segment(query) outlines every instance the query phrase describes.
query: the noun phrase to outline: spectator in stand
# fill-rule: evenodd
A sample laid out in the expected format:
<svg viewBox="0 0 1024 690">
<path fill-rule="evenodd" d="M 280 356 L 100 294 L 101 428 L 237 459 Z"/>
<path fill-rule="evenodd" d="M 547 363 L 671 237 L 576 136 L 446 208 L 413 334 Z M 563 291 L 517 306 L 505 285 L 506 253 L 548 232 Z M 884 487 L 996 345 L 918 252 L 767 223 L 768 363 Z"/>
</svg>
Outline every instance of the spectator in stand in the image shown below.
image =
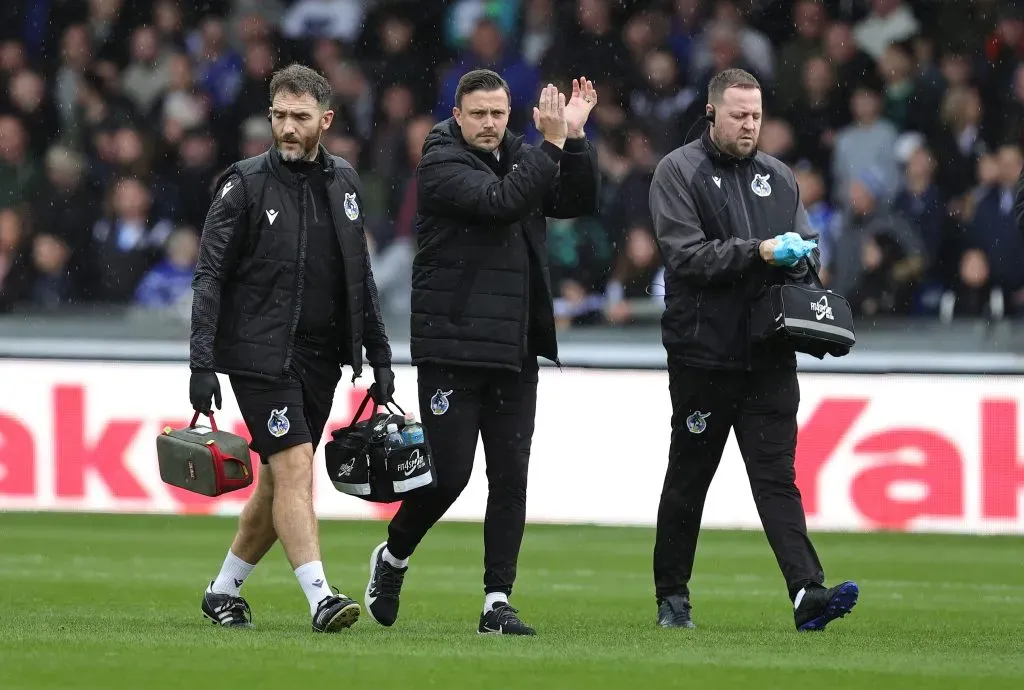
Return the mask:
<svg viewBox="0 0 1024 690">
<path fill-rule="evenodd" d="M 806 160 L 817 169 L 828 171 L 836 133 L 844 119 L 844 112 L 849 106 L 838 101 L 838 91 L 829 61 L 820 56 L 814 56 L 805 61 L 803 75 L 803 87 L 795 103 L 787 113 L 787 119 L 795 132 L 797 158 Z"/>
<path fill-rule="evenodd" d="M 31 157 L 41 158 L 58 133 L 58 120 L 56 111 L 47 95 L 46 85 L 40 73 L 23 67 L 12 74 L 7 84 L 6 94 L 0 94 L 0 112 L 8 111 L 20 119 L 24 129 L 31 134 L 29 145 Z"/>
<path fill-rule="evenodd" d="M 175 307 L 185 300 L 191 300 L 191 283 L 199 252 L 199 240 L 197 232 L 191 226 L 183 226 L 174 230 L 168 238 L 165 257 L 145 274 L 134 294 L 135 304 L 146 309 L 165 309 Z"/>
<path fill-rule="evenodd" d="M 88 162 L 84 156 L 64 146 L 56 145 L 47 152 L 45 160 L 45 179 L 42 183 L 31 207 L 35 227 L 43 229 L 51 228 L 59 230 L 69 249 L 69 275 L 72 285 L 72 293 L 75 298 L 89 299 L 93 294 L 95 288 L 90 282 L 93 278 L 91 269 L 92 253 L 91 230 L 99 215 L 99 205 L 96 192 L 88 186 L 85 176 Z"/>
<path fill-rule="evenodd" d="M 450 117 L 456 88 L 460 78 L 472 69 L 487 68 L 501 74 L 509 85 L 512 99 L 508 127 L 514 131 L 524 133 L 529 137 L 533 136 L 532 108 L 536 101 L 540 86 L 540 76 L 536 68 L 525 62 L 514 46 L 507 45 L 498 25 L 493 19 L 483 18 L 477 22 L 470 37 L 469 48 L 464 52 L 460 61 L 447 70 L 442 78 L 434 113 L 435 120 L 441 121 Z"/>
<path fill-rule="evenodd" d="M 768 84 L 774 81 L 775 71 L 774 67 L 775 57 L 771 44 L 765 34 L 747 25 L 745 18 L 734 0 L 715 0 L 713 6 L 712 19 L 704 32 L 693 47 L 691 62 L 692 76 L 721 71 L 711 66 L 722 64 L 715 57 L 717 37 L 713 36 L 716 26 L 727 26 L 734 34 L 741 62 L 733 66 L 744 64 L 755 67 L 758 80 L 763 84 Z M 700 83 L 706 83 L 706 79 Z"/>
<path fill-rule="evenodd" d="M 687 119 L 692 113 L 697 91 L 680 83 L 678 66 L 672 53 L 664 50 L 658 50 L 647 54 L 643 65 L 645 86 L 633 91 L 630 101 L 630 108 L 636 122 L 650 133 L 651 144 L 660 157 L 685 143 L 684 136 L 689 125 Z"/>
<path fill-rule="evenodd" d="M 606 291 L 606 317 L 609 323 L 616 324 L 627 323 L 633 316 L 634 308 L 630 305 L 638 302 L 651 301 L 652 288 L 661 266 L 657 245 L 652 227 L 647 225 L 635 225 L 627 230 L 625 245 L 616 260 Z"/>
<path fill-rule="evenodd" d="M 884 102 L 882 116 L 900 131 L 909 129 L 920 131 L 925 129 L 922 124 L 924 118 L 918 107 L 917 95 L 913 77 L 914 59 L 907 45 L 894 43 L 886 47 L 878 67 L 881 78 L 884 84 L 883 93 Z"/>
<path fill-rule="evenodd" d="M 875 61 L 866 53 L 858 48 L 853 36 L 852 29 L 848 23 L 837 21 L 830 24 L 826 31 L 824 44 L 825 56 L 829 62 L 836 81 L 835 101 L 841 105 L 843 118 L 838 124 L 842 126 L 848 124 L 852 118 L 849 106 L 855 89 L 858 85 L 867 84 L 880 87 Z"/>
<path fill-rule="evenodd" d="M 14 207 L 0 207 L 0 313 L 7 312 L 24 299 L 29 280 L 29 272 L 25 247 L 27 236 L 25 229 L 25 218 Z"/>
<path fill-rule="evenodd" d="M 97 275 L 98 301 L 124 304 L 129 302 L 143 276 L 159 260 L 163 246 L 174 227 L 167 219 L 151 218 L 152 197 L 148 188 L 139 181 L 131 178 L 121 178 L 111 188 L 108 214 L 95 225 L 93 232 L 95 251 L 93 269 Z"/>
<path fill-rule="evenodd" d="M 39 180 L 37 163 L 32 156 L 27 132 L 20 119 L 12 115 L 0 115 L 0 207 L 11 206 L 29 201 Z"/>
<path fill-rule="evenodd" d="M 824 179 L 820 171 L 812 167 L 805 166 L 794 169 L 801 200 L 807 213 L 809 225 L 818 235 L 818 246 L 822 268 L 818 273 L 823 283 L 828 283 L 829 275 L 826 267 L 830 265 L 836 242 L 837 215 L 828 201 Z"/>
<path fill-rule="evenodd" d="M 957 296 L 957 313 L 981 314 L 987 306 L 990 315 L 997 319 L 1006 313 L 1017 314 L 1024 301 L 1024 273 L 1020 270 L 1024 263 L 1024 237 L 1018 229 L 1014 197 L 1022 169 L 1022 156 L 1020 148 L 1015 145 L 1004 145 L 998 151 L 996 157 L 998 168 L 996 182 L 985 191 L 976 208 L 965 239 L 965 250 L 961 265 L 959 292 Z"/>
<path fill-rule="evenodd" d="M 922 146 L 915 149 L 908 159 L 905 170 L 903 189 L 896 195 L 892 211 L 910 224 L 934 258 L 924 276 L 925 282 L 930 285 L 940 285 L 945 282 L 948 265 L 946 254 L 948 242 L 945 237 L 945 221 L 944 204 L 935 181 L 937 165 L 933 153 L 926 147 Z"/>
<path fill-rule="evenodd" d="M 981 128 L 983 117 L 983 107 L 979 92 L 971 87 L 956 87 L 948 90 L 943 100 L 941 112 L 941 125 L 932 142 L 932 147 L 936 154 L 939 172 L 938 183 L 943 196 L 952 201 L 954 209 L 961 213 L 962 198 L 976 183 L 975 171 L 978 158 L 989 149 Z"/>
<path fill-rule="evenodd" d="M 161 51 L 158 34 L 155 28 L 144 24 L 134 31 L 131 41 L 131 62 L 122 73 L 122 91 L 132 102 L 137 112 L 148 118 L 159 98 L 169 85 L 170 79 L 166 53 Z"/>
<path fill-rule="evenodd" d="M 804 84 L 806 89 L 807 77 L 807 62 L 820 55 L 828 17 L 824 6 L 820 0 L 798 0 L 793 7 L 793 26 L 796 36 L 782 46 L 779 55 L 779 62 L 789 74 L 804 75 Z M 791 108 L 801 100 L 800 82 L 787 76 L 778 80 L 776 91 L 779 107 L 783 109 Z"/>
<path fill-rule="evenodd" d="M 196 82 L 204 91 L 212 97 L 214 108 L 221 110 L 229 109 L 233 104 L 243 80 L 243 66 L 240 56 L 228 45 L 223 21 L 214 15 L 204 18 L 190 48 L 193 63 L 196 68 Z"/>
<path fill-rule="evenodd" d="M 880 313 L 909 313 L 914 301 L 915 292 L 927 262 L 926 248 L 914 228 L 902 218 L 887 211 L 881 203 L 886 193 L 885 182 L 881 175 L 867 169 L 850 181 L 847 193 L 848 209 L 843 215 L 828 273 L 832 276 L 829 287 L 847 298 L 855 312 L 870 317 Z"/>
<path fill-rule="evenodd" d="M 867 84 L 861 84 L 855 89 L 851 102 L 851 110 L 854 116 L 854 122 L 841 130 L 836 137 L 832 165 L 832 180 L 836 193 L 835 200 L 838 206 L 847 207 L 845 192 L 850 189 L 850 183 L 869 170 L 880 177 L 879 197 L 877 202 L 887 204 L 898 190 L 900 182 L 898 163 L 896 157 L 897 130 L 891 123 L 881 118 L 882 98 L 879 92 Z"/>
</svg>

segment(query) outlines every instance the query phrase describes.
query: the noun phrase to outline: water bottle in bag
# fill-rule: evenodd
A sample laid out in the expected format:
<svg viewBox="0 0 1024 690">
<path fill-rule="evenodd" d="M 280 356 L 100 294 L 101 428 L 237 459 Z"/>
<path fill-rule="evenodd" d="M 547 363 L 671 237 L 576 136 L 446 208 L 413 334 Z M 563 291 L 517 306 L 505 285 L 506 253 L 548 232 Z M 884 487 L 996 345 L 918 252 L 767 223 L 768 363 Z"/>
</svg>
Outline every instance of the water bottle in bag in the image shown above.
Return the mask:
<svg viewBox="0 0 1024 690">
<path fill-rule="evenodd" d="M 424 439 L 424 434 L 422 426 L 416 422 L 415 414 L 410 413 L 405 413 L 405 425 L 402 432 L 402 435 L 405 445 L 415 445 L 423 443 Z"/>
</svg>

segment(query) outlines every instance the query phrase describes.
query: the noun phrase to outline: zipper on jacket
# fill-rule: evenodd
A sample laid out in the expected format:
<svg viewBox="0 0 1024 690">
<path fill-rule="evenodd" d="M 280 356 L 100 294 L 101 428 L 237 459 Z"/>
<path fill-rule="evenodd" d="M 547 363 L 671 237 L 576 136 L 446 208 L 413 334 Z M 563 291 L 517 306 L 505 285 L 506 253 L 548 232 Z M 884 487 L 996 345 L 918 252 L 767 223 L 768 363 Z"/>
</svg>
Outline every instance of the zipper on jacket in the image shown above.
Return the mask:
<svg viewBox="0 0 1024 690">
<path fill-rule="evenodd" d="M 747 233 L 748 235 L 747 239 L 753 239 L 753 229 L 745 198 L 743 192 L 743 186 L 739 175 L 738 166 L 734 166 L 733 171 L 738 187 L 741 204 L 746 222 Z M 746 337 L 743 344 L 744 354 L 744 367 L 747 371 L 752 369 L 752 352 L 750 316 L 749 318 L 749 311 L 745 317 L 745 325 Z"/>
<path fill-rule="evenodd" d="M 700 290 L 698 290 L 696 309 L 696 323 L 693 335 L 695 339 L 698 336 L 701 319 L 701 314 L 702 296 L 703 292 L 701 288 Z"/>
<path fill-rule="evenodd" d="M 306 224 L 307 208 L 307 193 L 308 185 L 306 181 L 301 181 L 300 186 L 300 216 L 298 226 L 299 230 L 296 273 L 294 287 L 295 305 L 290 326 L 284 366 L 284 371 L 287 372 L 293 354 L 294 344 L 294 338 L 302 307 L 302 296 L 304 280 L 307 232 Z"/>
<path fill-rule="evenodd" d="M 517 365 L 520 371 L 528 351 L 528 325 L 531 321 L 530 317 L 532 302 L 531 290 L 533 277 L 531 274 L 530 259 L 531 250 L 529 244 L 529 239 L 526 235 L 527 231 L 521 224 L 520 229 L 520 236 L 524 249 L 525 277 L 527 278 L 524 288 L 522 303 L 523 318 L 520 325 L 518 363 Z"/>
<path fill-rule="evenodd" d="M 743 193 L 743 187 L 738 170 L 738 166 L 733 166 L 733 173 L 738 187 L 740 200 L 744 215 L 748 235 L 747 239 L 753 239 L 753 230 L 745 199 Z"/>
</svg>

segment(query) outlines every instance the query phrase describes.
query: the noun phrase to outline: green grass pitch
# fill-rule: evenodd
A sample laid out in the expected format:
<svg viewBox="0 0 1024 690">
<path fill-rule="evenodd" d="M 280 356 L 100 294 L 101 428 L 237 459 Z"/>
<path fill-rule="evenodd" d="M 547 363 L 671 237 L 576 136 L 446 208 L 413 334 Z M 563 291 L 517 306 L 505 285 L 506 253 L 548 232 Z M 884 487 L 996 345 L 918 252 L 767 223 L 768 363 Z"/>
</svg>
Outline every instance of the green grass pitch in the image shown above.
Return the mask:
<svg viewBox="0 0 1024 690">
<path fill-rule="evenodd" d="M 441 523 L 426 539 L 410 565 L 398 624 L 390 630 L 379 627 L 364 613 L 356 627 L 337 635 L 312 634 L 306 603 L 278 545 L 244 587 L 258 630 L 219 630 L 200 617 L 199 596 L 221 563 L 234 529 L 234 518 L 0 513 L 0 689 L 13 690 L 72 688 L 276 689 L 305 688 L 501 688 L 768 688 L 975 689 L 1024 688 L 1024 552 L 1019 538 L 881 534 L 814 534 L 831 582 L 854 578 L 861 585 L 861 600 L 852 614 L 821 633 L 796 633 L 782 580 L 762 533 L 707 531 L 702 535 L 692 589 L 697 630 L 665 631 L 655 627 L 650 569 L 653 532 L 642 528 L 528 526 L 513 603 L 540 634 L 535 639 L 481 638 L 475 632 L 482 596 L 482 527 L 476 524 Z M 330 582 L 361 601 L 370 551 L 385 535 L 384 522 L 321 522 L 324 559 Z"/>
</svg>

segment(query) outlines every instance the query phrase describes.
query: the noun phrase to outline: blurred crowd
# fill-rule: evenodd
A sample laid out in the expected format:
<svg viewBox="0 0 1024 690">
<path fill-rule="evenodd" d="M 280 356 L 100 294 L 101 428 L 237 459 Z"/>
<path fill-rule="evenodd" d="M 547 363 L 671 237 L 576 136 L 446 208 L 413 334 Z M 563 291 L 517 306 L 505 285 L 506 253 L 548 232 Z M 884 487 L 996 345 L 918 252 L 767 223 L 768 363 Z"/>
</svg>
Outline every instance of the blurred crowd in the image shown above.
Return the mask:
<svg viewBox="0 0 1024 690">
<path fill-rule="evenodd" d="M 1024 131 L 1024 14 L 1017 4 L 993 0 L 921 1 L 897 0 L 474 0 L 13 0 L 0 7 L 0 309 L 54 309 L 91 302 L 188 311 L 189 285 L 214 179 L 233 160 L 259 154 L 272 144 L 267 112 L 269 78 L 275 69 L 297 60 L 321 70 L 333 85 L 336 118 L 322 143 L 357 166 L 365 183 L 368 233 L 385 310 L 407 311 L 416 201 L 413 177 L 423 140 L 432 125 L 450 115 L 457 78 L 470 69 L 487 65 L 505 75 L 513 94 L 512 128 L 536 139 L 529 113 L 543 82 L 566 88 L 574 75 L 595 79 L 601 99 L 587 132 L 599 145 L 604 194 L 596 216 L 549 222 L 552 267 L 560 325 L 644 320 L 658 315 L 662 277 L 647 201 L 651 176 L 660 156 L 702 134 L 707 82 L 714 72 L 735 65 L 753 72 L 763 84 L 766 112 L 760 147 L 794 167 L 812 223 L 821 236 L 824 282 L 849 298 L 859 315 L 1008 316 L 1024 309 L 1024 244 L 1012 212 L 1012 191 L 1021 171 Z"/>
</svg>

